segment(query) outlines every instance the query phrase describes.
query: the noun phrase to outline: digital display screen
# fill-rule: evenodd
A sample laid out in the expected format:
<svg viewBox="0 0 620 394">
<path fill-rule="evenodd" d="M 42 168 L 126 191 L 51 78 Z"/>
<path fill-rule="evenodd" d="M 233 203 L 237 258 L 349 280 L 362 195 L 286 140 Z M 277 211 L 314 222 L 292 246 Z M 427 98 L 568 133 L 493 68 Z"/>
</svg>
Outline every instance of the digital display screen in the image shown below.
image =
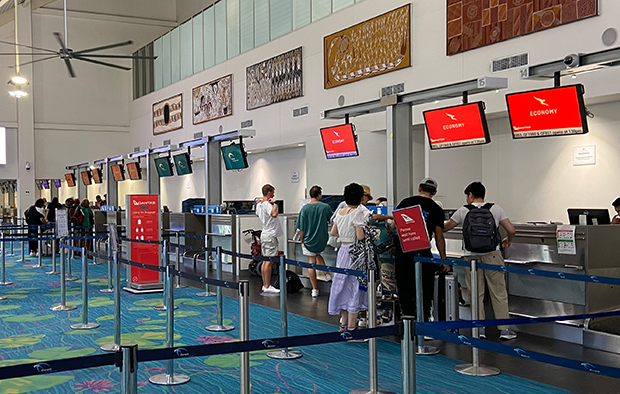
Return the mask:
<svg viewBox="0 0 620 394">
<path fill-rule="evenodd" d="M 331 127 L 323 128 L 320 131 L 327 160 L 328 159 L 359 156 L 356 139 L 354 132 L 354 126 L 351 124 L 347 124 Z"/>
<path fill-rule="evenodd" d="M 587 118 L 583 95 L 585 91 L 582 84 L 569 86 L 517 93 L 506 95 L 506 99 L 513 138 L 517 139 L 522 138 L 584 134 L 588 133 Z"/>
<path fill-rule="evenodd" d="M 42 180 L 42 184 L 44 189 L 50 189 L 50 187 L 49 180 Z"/>
<path fill-rule="evenodd" d="M 174 175 L 173 172 L 169 157 L 159 157 L 154 159 L 154 160 L 159 177 L 170 177 Z"/>
<path fill-rule="evenodd" d="M 97 168 L 92 170 L 92 174 L 93 180 L 95 184 L 100 184 L 103 182 L 101 169 Z"/>
<path fill-rule="evenodd" d="M 54 179 L 53 182 L 54 180 L 54 184 L 56 188 L 61 188 L 61 180 L 59 179 Z"/>
<path fill-rule="evenodd" d="M 130 179 L 133 180 L 138 180 L 142 179 L 140 166 L 138 162 L 132 162 L 126 164 L 127 171 Z"/>
<path fill-rule="evenodd" d="M 241 170 L 249 167 L 248 165 L 246 153 L 241 144 L 233 144 L 221 147 L 222 155 L 225 164 L 226 170 Z"/>
<path fill-rule="evenodd" d="M 66 174 L 65 175 L 65 179 L 69 187 L 73 187 L 76 186 L 75 179 L 75 177 L 73 173 L 68 173 Z"/>
<path fill-rule="evenodd" d="M 115 165 L 111 166 L 112 174 L 115 181 L 124 181 L 125 179 L 124 171 L 123 166 L 119 164 L 120 165 Z"/>
<path fill-rule="evenodd" d="M 441 149 L 465 146 L 485 144 L 490 142 L 488 127 L 484 111 L 484 102 L 473 103 L 430 110 L 423 112 L 427 133 L 430 143 L 431 149 Z"/>
<path fill-rule="evenodd" d="M 188 153 L 182 153 L 173 156 L 174 161 L 177 173 L 177 175 L 185 175 L 193 173 L 190 158 Z"/>
<path fill-rule="evenodd" d="M 91 175 L 89 171 L 82 171 L 81 173 L 81 177 L 84 185 L 91 185 Z"/>
</svg>

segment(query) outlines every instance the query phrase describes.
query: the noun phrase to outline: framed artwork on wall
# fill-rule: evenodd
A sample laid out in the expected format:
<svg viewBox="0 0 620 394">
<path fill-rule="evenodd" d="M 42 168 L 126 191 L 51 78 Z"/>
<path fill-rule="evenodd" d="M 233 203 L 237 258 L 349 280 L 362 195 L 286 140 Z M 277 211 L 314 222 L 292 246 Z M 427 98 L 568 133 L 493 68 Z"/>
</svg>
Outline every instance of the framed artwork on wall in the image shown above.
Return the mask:
<svg viewBox="0 0 620 394">
<path fill-rule="evenodd" d="M 411 40 L 410 3 L 399 8 L 330 35 L 324 38 L 324 88 L 328 89 L 367 78 L 405 68 L 411 66 Z"/>
<path fill-rule="evenodd" d="M 183 127 L 182 108 L 182 94 L 176 95 L 160 102 L 153 104 L 153 134 L 156 135 L 179 129 Z"/>
<path fill-rule="evenodd" d="M 233 76 L 231 74 L 192 89 L 192 116 L 194 125 L 220 118 L 232 115 Z"/>
<path fill-rule="evenodd" d="M 251 110 L 303 96 L 302 48 L 300 47 L 290 51 L 246 68 L 246 109 Z"/>
</svg>

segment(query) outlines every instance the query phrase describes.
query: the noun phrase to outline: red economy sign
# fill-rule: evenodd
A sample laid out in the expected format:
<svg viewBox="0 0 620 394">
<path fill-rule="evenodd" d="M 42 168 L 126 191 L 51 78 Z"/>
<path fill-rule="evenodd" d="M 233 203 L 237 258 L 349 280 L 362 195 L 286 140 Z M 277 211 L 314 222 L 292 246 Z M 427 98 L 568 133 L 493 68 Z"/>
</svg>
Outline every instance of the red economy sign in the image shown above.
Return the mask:
<svg viewBox="0 0 620 394">
<path fill-rule="evenodd" d="M 159 241 L 159 195 L 131 195 L 129 198 L 129 204 L 128 208 L 130 216 L 130 238 L 134 239 L 154 241 Z M 159 244 L 145 244 L 132 242 L 131 245 L 131 261 L 157 266 L 159 265 Z M 136 284 L 146 284 L 159 283 L 159 272 L 135 267 L 131 266 L 131 283 Z"/>
<path fill-rule="evenodd" d="M 439 149 L 463 146 L 483 144 L 489 143 L 490 139 L 486 119 L 484 112 L 484 104 L 481 102 L 474 103 L 426 111 L 423 113 L 431 149 Z"/>
<path fill-rule="evenodd" d="M 419 205 L 404 209 L 397 210 L 392 213 L 396 224 L 402 249 L 404 252 L 408 252 L 427 249 L 430 249 L 430 240 L 427 232 L 426 223 Z"/>
</svg>

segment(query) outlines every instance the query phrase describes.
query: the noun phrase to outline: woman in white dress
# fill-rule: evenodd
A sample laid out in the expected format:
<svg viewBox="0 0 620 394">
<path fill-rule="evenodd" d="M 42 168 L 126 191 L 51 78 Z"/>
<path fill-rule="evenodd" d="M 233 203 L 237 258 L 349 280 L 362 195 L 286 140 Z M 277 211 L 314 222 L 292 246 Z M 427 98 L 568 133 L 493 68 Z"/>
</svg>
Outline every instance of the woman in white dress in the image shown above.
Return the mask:
<svg viewBox="0 0 620 394">
<path fill-rule="evenodd" d="M 342 243 L 337 255 L 337 268 L 350 269 L 351 261 L 349 249 L 356 238 L 361 241 L 364 237 L 363 227 L 369 223 L 369 212 L 361 203 L 365 191 L 360 184 L 352 183 L 345 187 L 344 194 L 346 206 L 338 211 L 334 219 L 331 235 L 339 237 Z M 340 315 L 340 331 L 356 329 L 359 310 L 366 310 L 368 302 L 366 292 L 360 289 L 360 284 L 355 276 L 336 273 L 331 286 L 328 308 L 329 315 Z"/>
</svg>

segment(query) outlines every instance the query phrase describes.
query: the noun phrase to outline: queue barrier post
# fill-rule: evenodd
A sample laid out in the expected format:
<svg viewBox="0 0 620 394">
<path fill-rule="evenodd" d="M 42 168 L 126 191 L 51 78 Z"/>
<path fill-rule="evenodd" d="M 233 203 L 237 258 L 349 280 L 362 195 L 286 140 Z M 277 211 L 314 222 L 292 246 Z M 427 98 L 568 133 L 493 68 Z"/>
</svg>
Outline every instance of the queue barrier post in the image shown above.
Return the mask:
<svg viewBox="0 0 620 394">
<path fill-rule="evenodd" d="M 249 341 L 249 281 L 239 281 L 239 295 L 240 335 L 240 341 Z M 250 394 L 250 363 L 249 352 L 242 352 L 240 355 L 240 394 Z"/>
<path fill-rule="evenodd" d="M 162 254 L 163 256 L 163 261 L 164 267 L 168 267 L 170 264 L 170 258 L 169 254 L 170 250 L 170 243 L 168 239 L 163 240 Z M 153 309 L 163 311 L 167 310 L 167 305 L 166 301 L 168 298 L 167 292 L 168 294 L 169 288 L 164 285 L 162 297 L 162 305 L 155 306 Z M 172 305 L 176 310 L 179 307 Z"/>
<path fill-rule="evenodd" d="M 416 261 L 415 264 L 416 300 L 416 320 L 420 322 L 424 322 L 423 297 L 422 268 L 423 270 L 422 262 Z M 440 349 L 436 347 L 432 346 L 424 345 L 424 336 L 418 335 L 417 342 L 416 355 L 435 355 L 439 353 Z"/>
<path fill-rule="evenodd" d="M 114 284 L 113 288 L 114 294 L 114 334 L 113 338 L 114 342 L 113 344 L 107 344 L 100 347 L 101 351 L 112 352 L 116 352 L 119 350 L 121 341 L 121 304 L 120 281 L 121 271 L 119 261 L 119 252 L 115 250 L 112 254 L 114 271 Z"/>
<path fill-rule="evenodd" d="M 209 284 L 205 282 L 205 291 L 203 292 L 196 293 L 196 296 L 207 297 L 216 296 L 216 293 L 211 292 L 209 289 Z M 204 262 L 205 260 L 204 277 L 208 279 L 209 265 L 209 261 L 208 256 L 205 252 L 205 257 Z M 195 270 L 196 268 L 196 263 L 197 259 L 200 254 L 201 253 L 195 253 L 193 257 L 193 264 Z"/>
<path fill-rule="evenodd" d="M 209 331 L 220 332 L 230 331 L 234 329 L 234 326 L 230 325 L 223 325 L 223 298 L 222 287 L 218 286 L 216 290 L 216 300 L 217 320 L 216 324 L 207 326 L 205 329 Z M 216 249 L 216 258 L 217 280 L 220 281 L 222 280 L 222 247 L 218 246 Z"/>
<path fill-rule="evenodd" d="M 172 267 L 167 264 L 166 269 L 165 288 L 167 289 L 166 296 L 166 348 L 174 348 L 174 288 L 172 274 Z M 174 374 L 174 359 L 168 359 L 165 373 L 152 376 L 149 380 L 153 384 L 169 386 L 183 384 L 190 381 L 190 377 L 183 374 Z"/>
<path fill-rule="evenodd" d="M 279 267 L 280 307 L 281 329 L 281 337 L 288 337 L 287 305 L 286 269 L 286 260 L 284 254 L 279 257 Z M 287 348 L 283 348 L 283 349 L 271 351 L 267 353 L 268 357 L 276 359 L 284 359 L 288 360 L 302 358 L 302 351 L 290 350 Z"/>
<path fill-rule="evenodd" d="M 416 394 L 416 362 L 415 358 L 416 354 L 415 350 L 416 348 L 415 344 L 416 338 L 414 331 L 415 317 L 411 316 L 403 316 L 403 337 L 401 341 L 402 373 L 402 380 L 403 394 Z"/>
<path fill-rule="evenodd" d="M 29 259 L 26 259 L 25 254 L 25 241 L 26 237 L 27 239 L 28 230 L 27 226 L 25 227 L 22 226 L 22 233 L 21 231 L 22 238 L 20 242 L 21 242 L 21 259 L 17 260 L 16 262 L 20 263 L 24 263 L 29 261 Z"/>
<path fill-rule="evenodd" d="M 182 256 L 180 252 L 181 246 L 181 240 L 180 231 L 176 231 L 176 241 L 177 239 L 176 251 L 175 255 L 176 261 L 175 269 L 180 272 L 183 265 L 181 260 Z M 176 285 L 175 283 L 175 288 L 179 289 L 180 288 L 184 288 L 188 286 L 184 285 L 181 285 L 181 278 L 182 277 L 178 276 L 175 279 Z"/>
<path fill-rule="evenodd" d="M 78 278 L 72 276 L 72 261 L 75 257 L 75 253 L 74 250 L 70 250 L 70 252 L 68 262 L 68 276 L 66 280 L 70 281 L 74 281 L 78 279 Z M 71 234 L 74 236 L 71 238 L 75 238 L 75 233 L 74 229 L 71 229 Z M 75 241 L 76 240 L 72 239 L 70 243 L 73 247 L 75 245 Z"/>
<path fill-rule="evenodd" d="M 120 366 L 121 378 L 120 392 L 124 394 L 137 394 L 138 381 L 137 377 L 138 367 L 138 348 L 137 344 L 126 343 L 128 344 L 122 344 L 120 350 L 122 354 L 122 361 Z"/>
<path fill-rule="evenodd" d="M 102 293 L 112 293 L 114 292 L 113 283 L 112 285 L 113 271 L 112 250 L 111 243 L 109 235 L 106 243 L 107 249 L 108 262 L 107 260 L 108 266 L 108 287 L 99 291 Z"/>
<path fill-rule="evenodd" d="M 15 227 L 11 228 L 10 233 L 11 240 L 9 243 L 9 253 L 7 256 L 9 257 L 13 257 L 17 255 L 14 252 L 14 245 L 15 231 Z M 4 253 L 4 249 L 3 247 L 3 251 Z"/>
<path fill-rule="evenodd" d="M 53 311 L 67 311 L 76 309 L 76 306 L 72 305 L 66 305 L 66 282 L 65 271 L 66 249 L 61 246 L 60 261 L 60 285 L 61 301 L 60 305 L 50 308 Z"/>
<path fill-rule="evenodd" d="M 88 320 L 88 265 L 87 250 L 86 246 L 81 248 L 82 258 L 82 302 L 83 307 L 82 314 L 82 323 L 74 324 L 70 326 L 73 329 L 84 330 L 88 330 L 98 328 L 100 325 L 97 323 L 89 323 Z"/>
<path fill-rule="evenodd" d="M 97 226 L 93 225 L 92 232 L 92 238 L 93 236 L 92 242 L 93 258 L 92 265 L 98 265 L 97 257 L 96 252 L 97 254 L 97 246 L 96 231 L 96 227 Z"/>
<path fill-rule="evenodd" d="M 350 392 L 350 394 L 395 394 L 394 392 L 383 390 L 379 390 L 378 385 L 378 373 L 377 350 L 377 337 L 369 338 L 369 373 L 370 389 L 356 389 Z M 367 273 L 368 277 L 368 314 L 367 316 L 368 328 L 371 329 L 376 327 L 376 287 L 375 283 L 376 277 L 376 273 L 374 269 L 370 269 Z"/>
<path fill-rule="evenodd" d="M 57 270 L 57 255 L 56 257 L 57 249 L 57 240 L 55 239 L 51 241 L 52 264 L 52 271 L 46 273 L 46 274 L 51 275 L 60 274 Z"/>
<path fill-rule="evenodd" d="M 5 252 L 6 244 L 4 240 L 4 232 L 0 233 L 0 240 L 2 244 L 2 249 L 1 268 L 1 272 L 0 285 L 5 286 L 11 285 L 13 283 L 11 282 L 6 280 L 6 256 Z M 0 297 L 0 300 L 6 299 L 6 297 Z"/>
<path fill-rule="evenodd" d="M 479 353 L 479 349 L 476 347 L 472 347 L 472 364 L 461 364 L 454 367 L 455 371 L 462 374 L 472 376 L 494 376 L 499 374 L 500 370 L 494 367 L 486 366 L 480 364 Z M 478 283 L 478 264 L 477 260 L 473 259 L 470 262 L 471 266 L 470 270 L 471 280 L 470 279 L 471 287 L 471 306 L 472 320 L 478 320 L 479 316 L 479 312 Z M 479 327 L 472 327 L 472 337 L 479 340 Z"/>
<path fill-rule="evenodd" d="M 39 268 L 43 267 L 42 260 L 42 251 L 43 253 L 42 247 L 43 243 L 41 239 L 42 235 L 42 228 L 39 224 L 39 226 L 37 226 L 37 234 L 38 238 L 37 243 L 38 247 L 37 258 L 37 265 L 33 266 L 33 268 Z"/>
</svg>

